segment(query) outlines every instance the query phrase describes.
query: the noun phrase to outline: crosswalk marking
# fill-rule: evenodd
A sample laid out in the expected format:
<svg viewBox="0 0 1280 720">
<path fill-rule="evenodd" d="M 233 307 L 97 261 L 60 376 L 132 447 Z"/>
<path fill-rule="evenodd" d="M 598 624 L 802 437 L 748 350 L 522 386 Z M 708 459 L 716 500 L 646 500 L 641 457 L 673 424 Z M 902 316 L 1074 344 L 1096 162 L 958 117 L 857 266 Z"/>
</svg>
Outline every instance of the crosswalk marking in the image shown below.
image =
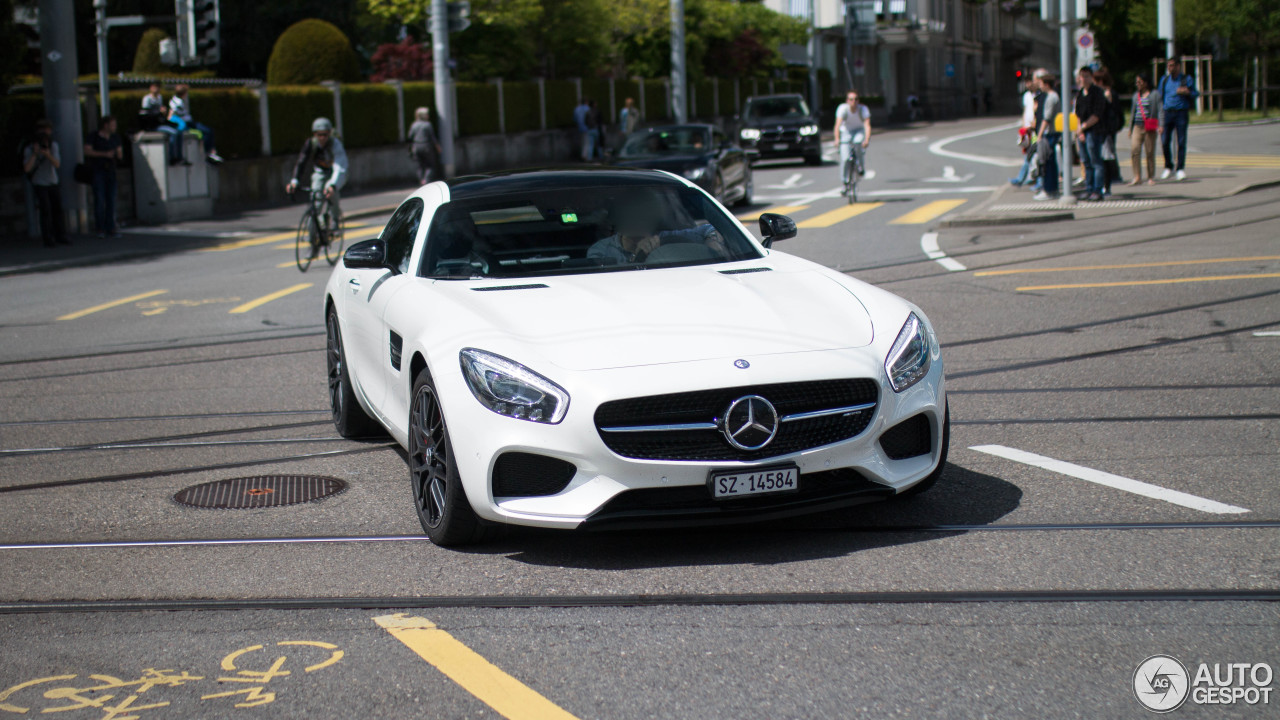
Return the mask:
<svg viewBox="0 0 1280 720">
<path fill-rule="evenodd" d="M 924 224 L 962 205 L 968 201 L 961 199 L 955 200 L 939 200 L 931 202 L 893 220 L 889 224 Z"/>
<path fill-rule="evenodd" d="M 802 211 L 808 208 L 808 205 L 804 205 L 786 206 L 784 205 L 771 207 L 737 216 L 739 220 L 746 221 L 751 221 L 758 220 L 761 215 L 766 213 L 770 213 L 787 215 Z"/>
<path fill-rule="evenodd" d="M 1187 157 L 1187 165 L 1194 167 L 1233 167 L 1256 168 L 1280 168 L 1280 156 L 1270 155 L 1239 155 L 1191 153 Z"/>
<path fill-rule="evenodd" d="M 798 228 L 826 228 L 882 206 L 885 203 L 858 203 L 856 204 L 846 205 L 835 210 L 829 211 L 797 223 Z"/>
</svg>

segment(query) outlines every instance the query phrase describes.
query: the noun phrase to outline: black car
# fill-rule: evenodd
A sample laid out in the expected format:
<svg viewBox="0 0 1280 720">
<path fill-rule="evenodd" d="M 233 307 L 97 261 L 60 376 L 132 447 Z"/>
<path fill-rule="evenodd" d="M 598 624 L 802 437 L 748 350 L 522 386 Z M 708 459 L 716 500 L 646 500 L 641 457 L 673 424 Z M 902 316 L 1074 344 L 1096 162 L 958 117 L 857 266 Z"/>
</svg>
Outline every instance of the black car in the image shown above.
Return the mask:
<svg viewBox="0 0 1280 720">
<path fill-rule="evenodd" d="M 800 94 L 783 94 L 779 95 L 755 96 L 748 98 L 739 117 L 739 136 L 740 144 L 753 160 L 792 157 L 803 157 L 806 162 L 812 165 L 820 165 L 822 154 L 819 123 Z"/>
<path fill-rule="evenodd" d="M 733 143 L 726 134 L 712 125 L 688 124 L 655 127 L 631 133 L 614 157 L 613 165 L 663 170 L 682 176 L 701 187 L 723 204 L 751 204 L 753 189 L 752 173 L 745 151 Z"/>
</svg>

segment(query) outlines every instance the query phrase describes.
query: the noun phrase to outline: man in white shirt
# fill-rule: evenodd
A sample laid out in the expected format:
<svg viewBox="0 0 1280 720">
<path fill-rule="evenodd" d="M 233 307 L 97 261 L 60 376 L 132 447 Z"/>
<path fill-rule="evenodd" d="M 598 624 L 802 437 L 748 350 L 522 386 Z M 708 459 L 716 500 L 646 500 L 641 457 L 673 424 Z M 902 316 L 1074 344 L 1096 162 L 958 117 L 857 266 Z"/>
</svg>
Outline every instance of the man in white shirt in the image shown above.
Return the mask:
<svg viewBox="0 0 1280 720">
<path fill-rule="evenodd" d="M 207 126 L 194 120 L 188 102 L 188 85 L 180 84 L 175 87 L 174 96 L 170 99 L 168 120 L 178 128 L 179 133 L 171 139 L 171 157 L 181 157 L 181 133 L 189 129 L 201 132 L 207 159 L 214 164 L 220 164 L 224 161 L 216 152 L 213 130 Z"/>
</svg>

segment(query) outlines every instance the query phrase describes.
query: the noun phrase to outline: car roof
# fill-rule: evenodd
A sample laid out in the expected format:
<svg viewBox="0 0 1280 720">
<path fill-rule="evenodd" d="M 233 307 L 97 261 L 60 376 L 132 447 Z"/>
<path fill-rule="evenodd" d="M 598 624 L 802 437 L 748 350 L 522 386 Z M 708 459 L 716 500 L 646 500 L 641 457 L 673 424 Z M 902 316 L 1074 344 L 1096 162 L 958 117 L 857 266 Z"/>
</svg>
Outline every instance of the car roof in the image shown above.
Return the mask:
<svg viewBox="0 0 1280 720">
<path fill-rule="evenodd" d="M 462 176 L 447 181 L 450 200 L 459 200 L 475 197 L 570 188 L 613 186 L 669 185 L 682 188 L 685 184 L 668 174 L 656 170 L 609 167 L 569 167 L 506 171 Z"/>
</svg>

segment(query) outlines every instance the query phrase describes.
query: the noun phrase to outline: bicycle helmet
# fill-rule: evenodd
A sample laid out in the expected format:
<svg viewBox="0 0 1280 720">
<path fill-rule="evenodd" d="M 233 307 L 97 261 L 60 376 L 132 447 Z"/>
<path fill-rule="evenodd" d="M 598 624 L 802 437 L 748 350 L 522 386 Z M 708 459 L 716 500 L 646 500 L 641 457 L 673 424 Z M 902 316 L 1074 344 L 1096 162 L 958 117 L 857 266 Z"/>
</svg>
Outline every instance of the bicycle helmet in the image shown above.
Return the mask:
<svg viewBox="0 0 1280 720">
<path fill-rule="evenodd" d="M 331 121 L 324 117 L 319 117 L 314 120 L 311 128 L 312 132 L 333 132 L 333 125 Z"/>
</svg>

